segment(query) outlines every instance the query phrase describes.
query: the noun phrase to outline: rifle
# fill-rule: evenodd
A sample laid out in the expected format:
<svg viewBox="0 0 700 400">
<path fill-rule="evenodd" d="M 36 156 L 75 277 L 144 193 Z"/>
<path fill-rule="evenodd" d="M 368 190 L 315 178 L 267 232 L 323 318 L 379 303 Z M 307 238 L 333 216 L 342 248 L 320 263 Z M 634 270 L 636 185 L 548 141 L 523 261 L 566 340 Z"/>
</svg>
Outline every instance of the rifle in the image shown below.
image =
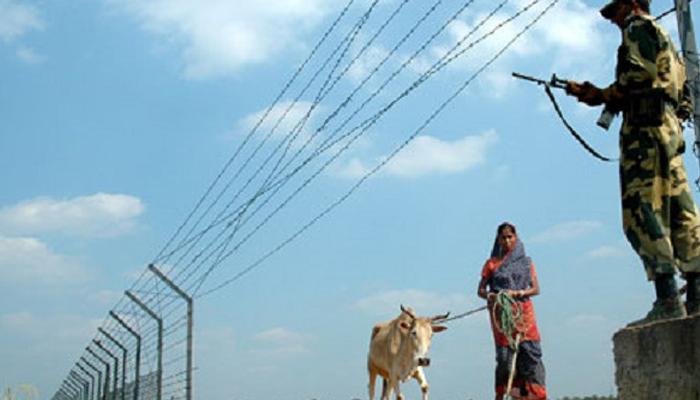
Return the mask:
<svg viewBox="0 0 700 400">
<path fill-rule="evenodd" d="M 513 71 L 512 76 L 519 79 L 533 82 L 544 87 L 545 91 L 551 102 L 557 115 L 570 133 L 589 153 L 600 160 L 609 162 L 614 160 L 604 156 L 599 153 L 589 145 L 573 127 L 569 123 L 564 116 L 550 88 L 566 89 L 568 81 L 560 78 L 553 74 L 549 81 L 514 72 Z M 608 127 L 614 116 L 606 107 L 597 124 L 607 130 Z"/>
<path fill-rule="evenodd" d="M 511 75 L 516 78 L 533 82 L 539 85 L 561 89 L 566 89 L 567 83 L 568 81 L 557 77 L 554 73 L 549 81 L 544 81 L 546 80 L 536 78 L 526 75 L 515 72 Z"/>
<path fill-rule="evenodd" d="M 511 75 L 516 78 L 529 81 L 548 87 L 552 87 L 560 89 L 566 89 L 568 80 L 558 78 L 554 73 L 549 81 L 547 81 L 515 72 Z M 608 130 L 617 113 L 617 112 L 613 110 L 606 104 L 596 124 L 605 130 Z"/>
</svg>

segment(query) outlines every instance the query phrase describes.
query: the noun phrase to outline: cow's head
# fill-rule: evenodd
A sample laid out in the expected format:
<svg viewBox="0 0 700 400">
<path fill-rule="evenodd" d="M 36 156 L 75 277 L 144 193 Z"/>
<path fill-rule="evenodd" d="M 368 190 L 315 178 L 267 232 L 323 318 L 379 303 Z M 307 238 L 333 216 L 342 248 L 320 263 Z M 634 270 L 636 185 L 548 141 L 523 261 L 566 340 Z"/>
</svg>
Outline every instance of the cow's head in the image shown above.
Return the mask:
<svg viewBox="0 0 700 400">
<path fill-rule="evenodd" d="M 415 361 L 418 366 L 429 366 L 431 360 L 427 357 L 433 333 L 443 332 L 447 327 L 435 324 L 447 318 L 449 313 L 432 317 L 417 317 L 411 308 L 401 305 L 402 317 L 400 320 L 400 327 L 409 340 Z"/>
</svg>

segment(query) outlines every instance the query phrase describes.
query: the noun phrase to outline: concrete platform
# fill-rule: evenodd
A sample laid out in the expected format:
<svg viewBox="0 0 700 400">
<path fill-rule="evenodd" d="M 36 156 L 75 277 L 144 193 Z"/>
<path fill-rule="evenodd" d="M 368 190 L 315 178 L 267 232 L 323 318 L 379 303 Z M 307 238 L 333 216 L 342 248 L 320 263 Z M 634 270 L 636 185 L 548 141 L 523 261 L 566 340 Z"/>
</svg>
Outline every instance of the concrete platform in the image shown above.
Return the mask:
<svg viewBox="0 0 700 400">
<path fill-rule="evenodd" d="M 622 329 L 613 335 L 614 357 L 616 365 L 616 380 L 619 400 L 700 400 L 700 316 L 695 317 L 661 322 L 639 327 Z"/>
</svg>

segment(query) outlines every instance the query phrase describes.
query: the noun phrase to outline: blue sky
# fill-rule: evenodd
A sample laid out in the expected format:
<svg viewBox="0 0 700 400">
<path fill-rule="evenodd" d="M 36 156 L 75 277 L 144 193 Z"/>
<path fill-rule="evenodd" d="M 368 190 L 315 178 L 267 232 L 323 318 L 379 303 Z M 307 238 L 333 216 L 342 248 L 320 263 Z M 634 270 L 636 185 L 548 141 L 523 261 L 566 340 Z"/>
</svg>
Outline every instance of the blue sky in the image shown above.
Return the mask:
<svg viewBox="0 0 700 400">
<path fill-rule="evenodd" d="M 618 32 L 596 14 L 603 1 L 564 0 L 460 95 L 417 138 L 335 210 L 245 277 L 196 302 L 196 395 L 208 399 L 366 398 L 366 353 L 372 324 L 397 316 L 400 304 L 412 305 L 420 314 L 467 311 L 482 304 L 475 294 L 481 266 L 488 255 L 496 226 L 506 220 L 514 223 L 537 268 L 543 294 L 535 299 L 551 395 L 614 394 L 611 334 L 649 309 L 654 292 L 621 233 L 617 165 L 595 161 L 566 134 L 539 87 L 510 79 L 511 70 L 547 77 L 552 73 L 605 85 L 612 77 Z M 45 398 L 51 396 L 107 314 L 163 246 L 345 4 L 342 0 L 279 0 L 259 2 L 208 0 L 112 0 L 63 2 L 0 0 L 0 244 L 0 387 L 34 383 Z M 542 1 L 524 20 L 510 25 L 434 76 L 359 139 L 249 242 L 210 275 L 204 290 L 230 278 L 323 210 L 402 143 L 453 90 L 549 2 Z M 486 314 L 454 322 L 432 342 L 433 365 L 426 371 L 433 398 L 491 399 L 494 353 Z M 413 0 L 318 106 L 299 138 L 314 141 L 313 130 L 358 85 L 429 4 Z M 495 2 L 477 0 L 379 95 L 372 111 L 398 94 L 495 6 Z M 368 97 L 456 8 L 457 2 L 447 1 L 357 94 Z M 558 94 L 565 113 L 595 147 L 608 156 L 617 153 L 617 123 L 607 134 L 594 125 L 598 114 Z M 365 42 L 399 1 L 381 1 L 356 42 Z M 345 33 L 370 1 L 357 1 L 337 29 Z M 302 118 L 314 98 L 306 94 L 290 109 L 289 120 Z M 294 125 L 286 120 L 263 148 L 271 150 Z M 687 153 L 686 163 L 691 179 L 698 178 L 698 161 Z M 288 94 L 270 114 L 278 117 L 294 98 Z M 526 2 L 513 0 L 496 17 L 511 14 Z M 419 397 L 417 385 L 409 381 L 404 390 L 409 398 Z M 655 14 L 671 6 L 671 1 L 654 1 Z"/>
</svg>

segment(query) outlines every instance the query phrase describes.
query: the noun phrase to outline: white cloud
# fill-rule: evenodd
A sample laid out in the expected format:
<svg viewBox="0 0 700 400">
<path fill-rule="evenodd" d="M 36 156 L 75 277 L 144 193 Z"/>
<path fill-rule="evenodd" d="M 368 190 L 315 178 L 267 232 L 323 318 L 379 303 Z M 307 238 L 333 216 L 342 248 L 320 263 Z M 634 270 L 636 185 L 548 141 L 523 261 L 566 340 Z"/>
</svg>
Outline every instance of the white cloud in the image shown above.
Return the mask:
<svg viewBox="0 0 700 400">
<path fill-rule="evenodd" d="M 107 0 L 110 4 L 137 20 L 145 30 L 167 42 L 180 44 L 185 65 L 184 73 L 187 77 L 198 79 L 225 76 L 237 71 L 244 66 L 268 61 L 291 48 L 303 48 L 302 36 L 323 19 L 334 2 L 319 0 L 277 0 L 255 1 L 201 0 Z"/>
<path fill-rule="evenodd" d="M 480 135 L 468 136 L 458 140 L 450 142 L 429 136 L 418 136 L 391 160 L 387 164 L 381 172 L 385 175 L 406 178 L 413 178 L 433 174 L 445 174 L 462 172 L 483 164 L 486 159 L 486 151 L 498 140 L 495 132 L 489 131 Z M 353 158 L 338 170 L 337 174 L 344 177 L 355 178 L 360 177 L 367 173 L 374 165 L 369 166 L 361 160 Z M 378 160 L 384 160 L 385 156 Z"/>
<path fill-rule="evenodd" d="M 127 195 L 98 193 L 93 195 L 78 197 L 66 200 L 57 200 L 49 198 L 38 198 L 23 202 L 13 206 L 0 209 L 0 233 L 8 235 L 33 235 L 45 233 L 60 233 L 81 236 L 97 236 L 102 237 L 122 234 L 134 228 L 136 223 L 135 219 L 144 212 L 144 206 L 139 198 Z"/>
<path fill-rule="evenodd" d="M 373 45 L 365 51 L 361 57 L 357 59 L 348 71 L 348 78 L 354 83 L 358 84 L 368 77 L 369 75 L 388 54 L 388 51 L 380 45 Z"/>
<path fill-rule="evenodd" d="M 40 338 L 46 339 L 46 344 L 51 343 L 82 340 L 87 339 L 101 324 L 102 320 L 96 319 L 89 319 L 81 316 L 68 314 L 39 316 L 31 313 L 23 311 L 23 312 L 12 313 L 0 315 L 0 326 L 4 331 L 9 332 L 17 336 Z"/>
<path fill-rule="evenodd" d="M 600 49 L 604 47 L 605 35 L 602 28 L 608 23 L 600 17 L 598 7 L 592 7 L 579 0 L 575 0 L 561 3 L 551 10 L 549 14 L 542 19 L 541 23 L 535 25 L 533 34 L 538 45 L 540 53 L 550 50 L 556 51 L 558 57 L 563 57 L 566 53 L 574 57 L 557 58 L 557 62 L 568 64 L 576 63 L 575 58 L 600 53 Z"/>
<path fill-rule="evenodd" d="M 36 53 L 33 49 L 25 47 L 19 47 L 16 52 L 17 57 L 23 62 L 27 64 L 33 64 L 31 65 L 40 64 L 45 61 L 45 57 L 41 55 Z"/>
<path fill-rule="evenodd" d="M 272 137 L 281 140 L 285 138 L 293 132 L 298 132 L 292 146 L 297 147 L 302 145 L 307 142 L 311 134 L 309 127 L 312 126 L 322 108 L 318 105 L 312 110 L 313 103 L 302 101 L 295 102 L 289 101 L 284 101 L 276 105 L 270 110 L 265 118 L 258 128 L 255 136 L 261 140 L 266 137 L 272 132 Z M 255 127 L 266 113 L 267 109 L 253 113 L 243 118 L 238 124 L 244 129 L 246 134 Z M 304 126 L 300 129 L 297 127 L 303 119 Z"/>
<path fill-rule="evenodd" d="M 591 79 L 598 74 L 601 67 L 611 54 L 607 49 L 612 49 L 614 30 L 605 31 L 606 22 L 599 16 L 597 8 L 589 6 L 581 0 L 573 0 L 559 3 L 552 9 L 527 33 L 518 39 L 500 59 L 484 72 L 479 83 L 484 95 L 495 97 L 501 97 L 507 93 L 515 83 L 510 74 L 516 64 L 531 71 L 533 61 L 537 62 L 536 68 L 548 74 L 555 72 L 562 76 L 575 76 L 584 75 L 586 79 Z M 528 13 L 502 27 L 487 39 L 475 46 L 453 64 L 458 73 L 463 73 L 463 70 L 474 71 L 509 42 L 546 4 L 544 3 L 535 7 Z M 432 48 L 434 56 L 441 56 L 458 40 L 475 27 L 489 13 L 485 10 L 469 14 L 464 19 L 456 21 L 449 26 L 450 41 Z M 498 12 L 464 43 L 467 44 L 487 33 L 526 4 L 529 0 L 519 0 L 506 12 Z M 523 67 L 523 63 L 531 63 Z"/>
<path fill-rule="evenodd" d="M 535 243 L 547 243 L 569 241 L 592 233 L 602 227 L 602 223 L 595 221 L 580 220 L 566 222 L 552 226 L 532 237 L 528 242 Z"/>
<path fill-rule="evenodd" d="M 310 352 L 306 344 L 311 337 L 282 327 L 276 327 L 260 332 L 254 336 L 254 340 L 258 342 L 261 346 L 252 350 L 252 352 L 258 355 L 271 356 L 290 356 Z"/>
<path fill-rule="evenodd" d="M 44 24 L 39 15 L 38 9 L 34 6 L 25 4 L 11 0 L 0 0 L 0 40 L 9 43 L 34 30 L 43 30 Z"/>
<path fill-rule="evenodd" d="M 463 294 L 452 293 L 446 294 L 414 289 L 404 289 L 400 290 L 390 290 L 360 299 L 354 303 L 353 307 L 356 309 L 373 316 L 380 316 L 386 318 L 394 317 L 400 313 L 400 305 L 409 306 L 413 308 L 418 314 L 424 316 L 442 314 L 449 311 L 455 314 L 463 312 L 465 310 L 475 308 L 472 297 L 469 297 Z"/>
<path fill-rule="evenodd" d="M 599 259 L 608 258 L 619 258 L 634 255 L 632 251 L 629 246 L 622 248 L 624 247 L 618 246 L 604 245 L 590 251 L 586 255 L 587 257 Z"/>
<path fill-rule="evenodd" d="M 6 238 L 0 236 L 0 276 L 3 283 L 17 284 L 60 285 L 64 284 L 84 282 L 89 276 L 89 272 L 78 260 L 55 253 L 39 240 L 31 238 Z"/>
<path fill-rule="evenodd" d="M 276 327 L 256 334 L 254 338 L 259 341 L 270 343 L 274 343 L 278 344 L 280 343 L 297 342 L 303 340 L 304 336 L 297 332 L 292 331 L 285 328 L 280 327 Z"/>
</svg>

